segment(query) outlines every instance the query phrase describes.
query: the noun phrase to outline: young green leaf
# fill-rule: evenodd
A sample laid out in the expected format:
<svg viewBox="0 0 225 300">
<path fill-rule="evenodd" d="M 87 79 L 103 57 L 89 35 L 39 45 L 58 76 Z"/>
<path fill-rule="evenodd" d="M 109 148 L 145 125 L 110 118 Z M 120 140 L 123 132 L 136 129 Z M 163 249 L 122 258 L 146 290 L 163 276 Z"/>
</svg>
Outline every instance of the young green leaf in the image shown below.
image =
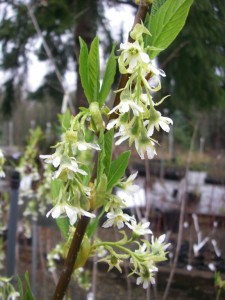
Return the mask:
<svg viewBox="0 0 225 300">
<path fill-rule="evenodd" d="M 96 101 L 97 101 L 99 93 L 99 89 L 100 71 L 99 52 L 99 41 L 97 37 L 96 36 L 91 45 L 88 57 L 88 64 L 87 68 L 88 74 L 88 80 L 90 91 L 91 102 Z"/>
<path fill-rule="evenodd" d="M 92 99 L 91 94 L 91 90 L 89 85 L 88 76 L 88 49 L 87 45 L 83 40 L 83 39 L 79 37 L 80 46 L 79 65 L 79 72 L 82 86 L 86 97 L 89 103 L 91 103 Z"/>
<path fill-rule="evenodd" d="M 68 235 L 70 224 L 69 219 L 67 218 L 58 218 L 57 217 L 56 222 L 62 234 L 66 241 L 68 239 Z"/>
<path fill-rule="evenodd" d="M 67 111 L 62 115 L 61 116 L 61 122 L 62 126 L 65 131 L 69 129 L 70 125 L 71 118 L 71 114 L 69 110 L 65 110 Z"/>
<path fill-rule="evenodd" d="M 149 49 L 149 54 L 152 60 L 160 52 L 165 49 L 171 44 L 183 27 L 185 23 L 189 10 L 194 0 L 178 0 L 176 1 L 172 0 L 168 0 L 163 4 L 161 5 L 155 14 L 149 18 L 149 22 L 147 26 L 152 35 L 150 36 L 146 36 L 145 40 L 145 44 L 155 49 Z"/>
<path fill-rule="evenodd" d="M 115 46 L 114 46 L 108 60 L 106 67 L 102 84 L 101 89 L 99 95 L 99 105 L 100 107 L 104 104 L 106 100 L 112 85 L 113 84 L 116 71 L 116 60 L 114 52 L 115 50 Z"/>
<path fill-rule="evenodd" d="M 89 238 L 92 237 L 96 230 L 98 226 L 99 222 L 101 218 L 105 212 L 105 211 L 104 207 L 101 212 L 97 217 L 97 218 L 91 220 L 88 225 L 86 232 L 86 233 Z"/>
<path fill-rule="evenodd" d="M 108 131 L 107 131 L 105 135 L 104 146 L 105 151 L 104 164 L 105 168 L 104 171 L 107 177 L 109 175 L 110 167 L 111 167 L 112 153 L 113 148 L 114 130 L 112 129 Z"/>
<path fill-rule="evenodd" d="M 26 293 L 25 300 L 35 300 L 34 296 L 33 296 L 30 284 L 29 275 L 27 271 L 25 274 L 26 291 Z"/>
<path fill-rule="evenodd" d="M 105 156 L 105 139 L 103 130 L 101 130 L 100 133 L 99 137 L 99 141 L 98 142 L 101 149 L 98 155 L 97 173 L 97 186 L 100 180 L 102 175 L 103 175 L 105 168 L 104 162 Z"/>
<path fill-rule="evenodd" d="M 21 279 L 17 274 L 17 280 L 18 290 L 20 295 L 20 299 L 24 299 L 24 297 L 23 284 Z"/>
<path fill-rule="evenodd" d="M 109 173 L 108 178 L 108 180 L 107 191 L 111 190 L 118 182 L 122 176 L 123 176 L 128 165 L 130 155 L 130 151 L 127 151 L 120 154 L 118 158 L 112 162 Z"/>
<path fill-rule="evenodd" d="M 51 181 L 51 187 L 50 189 L 51 193 L 51 197 L 53 200 L 57 198 L 59 194 L 59 192 L 63 184 L 61 180 L 59 179 L 55 179 Z"/>
</svg>

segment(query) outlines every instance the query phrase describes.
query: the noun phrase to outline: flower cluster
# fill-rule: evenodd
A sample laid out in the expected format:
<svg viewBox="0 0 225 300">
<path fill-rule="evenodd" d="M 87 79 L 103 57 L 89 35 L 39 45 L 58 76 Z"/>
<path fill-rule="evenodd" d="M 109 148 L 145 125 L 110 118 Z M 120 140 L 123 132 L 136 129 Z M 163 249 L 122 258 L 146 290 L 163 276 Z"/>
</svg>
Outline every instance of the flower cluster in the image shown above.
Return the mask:
<svg viewBox="0 0 225 300">
<path fill-rule="evenodd" d="M 90 187 L 84 182 L 89 182 L 90 177 L 88 172 L 89 167 L 86 166 L 79 161 L 79 156 L 81 157 L 86 151 L 87 155 L 91 150 L 95 150 L 99 151 L 100 149 L 99 145 L 89 141 L 90 136 L 87 136 L 86 121 L 90 116 L 88 110 L 84 110 L 74 117 L 69 116 L 69 120 L 68 125 L 61 137 L 61 141 L 54 146 L 55 152 L 50 155 L 41 155 L 40 157 L 45 160 L 46 163 L 51 164 L 54 168 L 53 181 L 54 207 L 47 213 L 47 217 L 51 215 L 53 218 L 57 218 L 65 216 L 69 218 L 71 226 L 76 223 L 77 219 L 84 215 L 91 218 L 95 218 L 95 215 L 89 212 L 90 206 L 88 199 L 90 195 Z M 86 161 L 89 161 L 88 157 Z"/>
<path fill-rule="evenodd" d="M 63 254 L 64 250 L 63 249 L 63 245 L 61 244 L 57 244 L 54 249 L 51 250 L 47 255 L 47 265 L 48 271 L 54 273 L 56 271 L 57 267 L 57 262 L 58 262 L 63 258 Z"/>
<path fill-rule="evenodd" d="M 136 281 L 137 285 L 143 284 L 143 288 L 147 288 L 151 284 L 155 284 L 155 274 L 158 270 L 156 263 L 166 260 L 166 251 L 170 244 L 165 244 L 165 234 L 156 239 L 152 235 L 151 243 L 147 240 L 142 240 L 142 244 L 137 240 L 140 236 L 152 233 L 149 228 L 149 222 L 143 224 L 139 223 L 138 225 L 135 223 L 132 229 L 133 231 L 132 237 L 129 239 L 125 233 L 126 232 L 120 232 L 123 234 L 123 238 L 121 240 L 114 242 L 98 242 L 92 246 L 96 250 L 103 247 L 106 251 L 106 256 L 99 260 L 106 262 L 109 266 L 108 271 L 115 267 L 120 272 L 122 272 L 122 265 L 126 260 L 130 265 L 131 271 L 129 275 L 136 275 L 137 277 Z M 133 250 L 134 244 L 139 246 L 137 249 Z"/>
<path fill-rule="evenodd" d="M 17 297 L 20 297 L 20 293 L 16 291 L 14 287 L 10 281 L 12 280 L 9 278 L 4 277 L 0 277 L 0 299 L 15 300 L 20 298 Z"/>
<path fill-rule="evenodd" d="M 152 138 L 155 129 L 159 131 L 160 128 L 169 133 L 170 128 L 169 125 L 174 123 L 170 118 L 162 116 L 160 112 L 155 107 L 164 101 L 165 97 L 157 104 L 153 102 L 152 93 L 158 91 L 161 87 L 160 76 L 165 76 L 165 73 L 161 70 L 155 67 L 147 52 L 148 48 L 144 46 L 143 34 L 151 35 L 143 24 L 137 24 L 134 28 L 130 35 L 134 41 L 133 43 L 129 42 L 120 45 L 120 51 L 121 53 L 118 60 L 119 65 L 119 69 L 122 74 L 128 74 L 129 78 L 124 88 L 116 92 L 120 92 L 120 103 L 111 110 L 109 114 L 115 113 L 119 114 L 117 118 L 110 121 L 107 126 L 107 130 L 115 127 L 119 131 L 114 135 L 117 139 L 116 145 L 120 145 L 123 141 L 128 140 L 130 145 L 134 143 L 137 151 L 143 160 L 146 152 L 148 158 L 151 159 L 156 155 L 155 144 L 158 142 Z"/>
<path fill-rule="evenodd" d="M 107 222 L 106 220 L 102 227 L 107 228 L 113 226 L 117 226 L 118 229 L 122 229 L 125 223 L 128 227 L 135 222 L 136 222 L 135 217 L 127 214 L 123 212 L 123 208 L 127 208 L 126 200 L 131 197 L 131 194 L 139 188 L 138 186 L 133 184 L 133 180 L 137 177 L 137 172 L 135 173 L 130 175 L 127 179 L 128 180 L 122 180 L 118 183 L 117 188 L 118 189 L 123 191 L 123 194 L 117 195 L 111 194 L 106 196 L 107 198 L 107 202 L 105 206 L 105 210 L 107 213 L 106 218 L 107 216 Z"/>
<path fill-rule="evenodd" d="M 108 195 L 104 210 L 108 213 L 106 215 L 107 219 L 102 225 L 105 229 L 113 226 L 121 229 L 126 225 L 132 232 L 129 239 L 125 231 L 121 231 L 123 237 L 120 241 L 110 242 L 96 240 L 96 241 L 92 247 L 93 251 L 101 252 L 100 261 L 106 262 L 109 266 L 109 270 L 115 268 L 120 272 L 122 272 L 122 266 L 125 260 L 130 263 L 131 271 L 130 275 L 137 275 L 137 284 L 143 284 L 143 288 L 147 288 L 151 282 L 151 285 L 155 283 L 154 273 L 158 271 L 156 263 L 166 260 L 166 251 L 170 244 L 165 243 L 166 236 L 162 234 L 159 238 L 155 238 L 150 228 L 150 222 L 143 220 L 141 222 L 137 222 L 136 218 L 124 212 L 124 208 L 126 208 L 125 198 L 138 189 L 138 185 L 133 184 L 133 180 L 137 177 L 137 172 L 129 176 L 126 180 L 122 179 L 118 184 L 117 187 L 124 190 L 124 195 L 122 198 L 115 195 Z M 152 235 L 150 241 L 148 241 L 147 235 Z M 146 238 L 140 242 L 140 237 Z M 138 244 L 138 248 L 134 246 Z M 130 249 L 135 249 L 134 251 Z"/>
</svg>

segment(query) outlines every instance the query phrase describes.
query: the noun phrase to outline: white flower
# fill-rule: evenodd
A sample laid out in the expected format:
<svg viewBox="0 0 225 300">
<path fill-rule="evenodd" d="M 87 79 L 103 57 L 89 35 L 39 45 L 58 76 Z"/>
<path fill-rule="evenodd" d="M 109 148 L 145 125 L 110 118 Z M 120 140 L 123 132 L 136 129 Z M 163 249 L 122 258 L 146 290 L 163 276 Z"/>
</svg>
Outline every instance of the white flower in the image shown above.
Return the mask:
<svg viewBox="0 0 225 300">
<path fill-rule="evenodd" d="M 87 175 L 87 173 L 83 170 L 79 168 L 75 158 L 71 157 L 72 158 L 67 158 L 64 162 L 62 161 L 60 166 L 58 170 L 55 172 L 54 177 L 55 178 L 60 178 L 64 180 L 71 179 L 74 177 L 75 173 L 79 173 L 83 175 Z"/>
<path fill-rule="evenodd" d="M 165 254 L 166 249 L 170 246 L 170 243 L 165 244 L 164 242 L 166 237 L 166 235 L 164 234 L 162 235 L 158 238 L 154 238 L 154 236 L 152 236 L 151 240 L 151 244 L 152 252 L 158 255 L 160 255 L 164 256 Z"/>
<path fill-rule="evenodd" d="M 62 146 L 58 146 L 60 147 L 57 147 L 55 153 L 51 155 L 40 155 L 40 158 L 44 159 L 46 163 L 52 164 L 56 169 L 59 165 L 60 165 L 62 157 Z"/>
<path fill-rule="evenodd" d="M 106 129 L 109 130 L 113 128 L 115 126 L 116 127 L 120 124 L 118 118 L 117 119 L 109 120 L 111 121 L 107 124 Z"/>
<path fill-rule="evenodd" d="M 121 182 L 121 186 L 128 194 L 132 194 L 136 192 L 140 189 L 138 185 L 133 184 L 134 179 L 137 177 L 138 173 L 138 171 L 134 173 L 129 176 L 125 181 Z"/>
<path fill-rule="evenodd" d="M 132 111 L 135 116 L 138 116 L 139 114 L 144 112 L 143 107 L 139 105 L 134 101 L 136 100 L 131 97 L 133 97 L 127 90 L 123 90 L 120 96 L 121 102 L 116 106 L 108 113 L 111 114 L 117 110 L 119 110 L 120 113 L 123 114 L 132 110 Z"/>
<path fill-rule="evenodd" d="M 149 63 L 149 70 L 155 75 L 159 76 L 159 75 L 163 77 L 167 76 L 166 75 L 165 72 L 161 69 L 159 69 L 151 63 L 150 65 Z"/>
<path fill-rule="evenodd" d="M 153 141 L 149 140 L 149 141 L 142 142 L 137 139 L 135 141 L 135 146 L 138 153 L 142 160 L 143 159 L 145 158 L 145 151 L 147 154 L 148 159 L 152 159 L 155 155 L 157 155 L 154 145 L 155 145 Z"/>
<path fill-rule="evenodd" d="M 77 217 L 83 215 L 84 215 L 90 218 L 94 218 L 95 216 L 94 214 L 90 213 L 79 207 L 73 207 L 69 205 L 65 204 L 56 204 L 46 215 L 46 217 L 50 217 L 48 216 L 50 215 L 55 219 L 62 217 L 66 215 L 69 218 L 71 226 L 77 221 Z"/>
<path fill-rule="evenodd" d="M 148 122 L 148 129 L 147 133 L 149 137 L 153 135 L 154 129 L 155 128 L 159 131 L 160 126 L 164 131 L 169 132 L 170 130 L 170 129 L 169 125 L 174 123 L 173 122 L 172 119 L 167 117 L 163 117 L 159 111 L 154 111 Z"/>
<path fill-rule="evenodd" d="M 130 221 L 131 217 L 127 214 L 123 213 L 123 211 L 121 210 L 119 210 L 115 212 L 111 212 L 107 213 L 107 217 L 108 219 L 102 226 L 102 227 L 107 228 L 113 226 L 117 226 L 119 230 L 120 229 L 124 227 L 124 222 L 126 222 Z"/>
<path fill-rule="evenodd" d="M 116 146 L 120 145 L 123 142 L 128 139 L 130 139 L 131 135 L 131 133 L 129 129 L 130 128 L 124 127 L 120 129 L 119 132 L 118 132 L 113 136 L 116 138 L 120 137 L 115 143 Z"/>
<path fill-rule="evenodd" d="M 113 128 L 113 127 L 118 128 L 120 129 L 118 130 L 123 130 L 123 128 L 128 126 L 129 124 L 129 119 L 128 114 L 122 114 L 118 116 L 118 118 L 110 120 L 108 124 L 107 125 L 106 129 L 109 130 Z"/>
<path fill-rule="evenodd" d="M 18 296 L 19 298 L 20 294 L 20 293 L 16 291 L 11 292 L 8 296 L 7 299 L 8 300 L 16 300 Z"/>
<path fill-rule="evenodd" d="M 121 43 L 120 48 L 120 50 L 122 50 L 121 54 L 119 57 L 118 61 L 119 65 L 120 73 L 124 74 L 129 73 L 133 73 L 140 64 L 144 69 L 150 61 L 150 60 L 149 56 L 145 53 L 138 42 L 138 41 L 133 42 L 135 43 L 126 42 L 128 43 Z"/>
<path fill-rule="evenodd" d="M 126 224 L 135 234 L 140 235 L 152 234 L 152 232 L 149 228 L 150 224 L 150 222 L 147 222 L 143 223 L 139 222 L 138 225 L 136 219 L 131 219 L 131 225 L 130 223 L 126 223 Z"/>
<path fill-rule="evenodd" d="M 134 102 L 134 100 L 129 100 L 127 99 L 122 101 L 109 112 L 109 114 L 111 114 L 117 110 L 122 114 L 123 113 L 129 112 L 131 110 L 133 111 L 134 115 L 138 116 L 139 114 L 144 112 L 143 108 Z"/>
<path fill-rule="evenodd" d="M 138 285 L 143 284 L 143 288 L 146 289 L 147 289 L 150 283 L 153 284 L 155 284 L 154 272 L 157 272 L 158 270 L 158 268 L 154 266 L 152 262 L 150 260 L 148 267 L 145 266 L 141 271 L 138 278 L 137 277 L 136 284 Z"/>
<path fill-rule="evenodd" d="M 75 153 L 77 149 L 81 151 L 84 151 L 89 149 L 93 149 L 98 151 L 101 150 L 98 144 L 90 143 L 88 143 L 84 141 L 77 141 L 77 142 L 72 144 L 73 153 L 74 151 Z"/>
<path fill-rule="evenodd" d="M 150 283 L 153 284 L 155 284 L 155 278 L 151 276 L 147 277 L 141 276 L 137 278 L 136 283 L 138 285 L 143 284 L 143 288 L 146 289 L 147 289 Z"/>
</svg>

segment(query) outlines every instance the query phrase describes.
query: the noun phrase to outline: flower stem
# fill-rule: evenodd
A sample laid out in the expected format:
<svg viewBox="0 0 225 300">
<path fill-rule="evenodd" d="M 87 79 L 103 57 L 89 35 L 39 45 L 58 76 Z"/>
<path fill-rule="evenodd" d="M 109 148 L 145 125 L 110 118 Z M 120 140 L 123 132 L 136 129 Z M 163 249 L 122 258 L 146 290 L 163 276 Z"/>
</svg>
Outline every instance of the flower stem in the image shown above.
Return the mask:
<svg viewBox="0 0 225 300">
<path fill-rule="evenodd" d="M 82 216 L 80 220 L 78 222 L 77 227 L 72 240 L 71 245 L 69 249 L 67 257 L 64 263 L 63 269 L 54 293 L 53 300 L 62 300 L 66 292 L 73 270 L 76 259 L 86 230 L 87 226 L 89 222 L 90 218 L 86 217 L 87 216 Z"/>
</svg>

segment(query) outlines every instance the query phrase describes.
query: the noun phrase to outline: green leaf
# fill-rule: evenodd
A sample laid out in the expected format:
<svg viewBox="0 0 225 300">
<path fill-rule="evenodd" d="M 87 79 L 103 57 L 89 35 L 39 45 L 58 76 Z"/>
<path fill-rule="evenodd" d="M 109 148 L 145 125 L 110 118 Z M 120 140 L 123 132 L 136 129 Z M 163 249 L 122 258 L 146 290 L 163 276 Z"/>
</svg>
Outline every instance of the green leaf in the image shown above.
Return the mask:
<svg viewBox="0 0 225 300">
<path fill-rule="evenodd" d="M 89 103 L 91 103 L 92 99 L 91 94 L 91 90 L 89 85 L 88 76 L 88 49 L 87 45 L 83 40 L 83 39 L 79 37 L 80 46 L 79 65 L 79 72 L 82 86 L 86 97 Z"/>
<path fill-rule="evenodd" d="M 57 217 L 56 222 L 62 234 L 65 239 L 66 241 L 68 237 L 68 235 L 70 224 L 69 219 L 67 218 L 58 218 Z"/>
<path fill-rule="evenodd" d="M 20 299 L 24 299 L 24 296 L 23 285 L 22 281 L 18 275 L 17 276 L 17 280 L 18 290 L 20 295 Z"/>
<path fill-rule="evenodd" d="M 77 173 L 77 175 L 81 182 L 86 186 L 88 185 L 91 177 L 91 172 L 92 166 L 91 164 L 87 165 L 83 164 L 81 167 L 81 169 L 87 173 L 87 175 L 85 175 Z"/>
<path fill-rule="evenodd" d="M 95 208 L 96 209 L 100 207 L 105 203 L 106 199 L 107 182 L 108 182 L 107 176 L 103 173 L 100 179 L 96 189 L 95 192 L 94 206 Z"/>
<path fill-rule="evenodd" d="M 113 144 L 114 134 L 114 130 L 112 129 L 108 131 L 107 131 L 105 135 L 104 147 L 105 151 L 104 164 L 105 168 L 104 171 L 107 177 L 108 177 L 111 165 L 112 156 Z"/>
<path fill-rule="evenodd" d="M 27 271 L 25 274 L 26 291 L 26 295 L 25 300 L 35 300 L 34 296 L 33 296 L 31 288 L 29 279 L 29 275 Z"/>
<path fill-rule="evenodd" d="M 114 53 L 115 49 L 115 46 L 114 46 L 108 60 L 106 67 L 102 84 L 101 89 L 99 95 L 99 106 L 101 107 L 105 102 L 110 91 L 112 84 L 113 84 L 116 71 L 116 59 Z"/>
<path fill-rule="evenodd" d="M 97 218 L 91 220 L 88 225 L 86 232 L 87 235 L 90 239 L 91 235 L 92 237 L 97 228 L 100 220 L 104 213 L 105 213 L 105 209 L 103 208 L 101 212 L 97 217 Z"/>
<path fill-rule="evenodd" d="M 71 116 L 71 114 L 69 110 L 68 110 L 62 115 L 61 116 L 61 121 L 62 127 L 66 130 L 68 130 L 70 126 Z"/>
<path fill-rule="evenodd" d="M 189 10 L 194 0 L 176 0 L 178 1 L 171 0 L 167 0 L 157 11 L 154 16 L 150 16 L 148 25 L 147 26 L 152 35 L 150 36 L 146 36 L 145 40 L 145 44 L 158 49 L 151 50 L 153 49 L 149 49 L 149 54 L 152 60 L 160 52 L 168 47 L 173 41 L 179 33 L 183 27 L 185 23 Z"/>
<path fill-rule="evenodd" d="M 58 196 L 61 188 L 63 184 L 61 180 L 59 179 L 53 179 L 51 182 L 51 187 L 50 189 L 51 193 L 51 197 L 52 199 L 56 199 Z"/>
<path fill-rule="evenodd" d="M 102 175 L 103 175 L 105 167 L 104 163 L 105 155 L 105 139 L 103 130 L 101 130 L 100 133 L 99 140 L 98 142 L 101 149 L 98 155 L 97 173 L 97 186 L 100 181 Z"/>
<path fill-rule="evenodd" d="M 90 95 L 91 99 L 90 102 L 97 101 L 99 93 L 99 86 L 100 72 L 99 53 L 99 40 L 96 36 L 91 45 L 88 57 L 88 64 L 87 68 L 88 82 L 90 90 Z"/>
<path fill-rule="evenodd" d="M 153 17 L 154 17 L 154 16 L 162 5 L 167 1 L 165 0 L 154 0 L 152 6 L 151 11 L 151 15 L 149 16 Z"/>
<path fill-rule="evenodd" d="M 128 164 L 130 155 L 130 151 L 126 151 L 128 152 L 123 152 L 117 159 L 113 161 L 111 165 L 110 170 L 108 177 L 108 180 L 107 191 L 111 190 L 118 182 L 120 179 L 124 174 Z"/>
<path fill-rule="evenodd" d="M 108 178 L 108 176 L 110 169 L 112 157 L 113 140 L 114 136 L 114 131 L 115 130 L 111 129 L 104 134 L 102 130 L 100 133 L 99 140 L 98 142 L 100 146 L 101 149 L 98 157 L 97 176 L 97 185 L 98 185 L 100 181 L 103 174 L 105 174 Z"/>
</svg>

